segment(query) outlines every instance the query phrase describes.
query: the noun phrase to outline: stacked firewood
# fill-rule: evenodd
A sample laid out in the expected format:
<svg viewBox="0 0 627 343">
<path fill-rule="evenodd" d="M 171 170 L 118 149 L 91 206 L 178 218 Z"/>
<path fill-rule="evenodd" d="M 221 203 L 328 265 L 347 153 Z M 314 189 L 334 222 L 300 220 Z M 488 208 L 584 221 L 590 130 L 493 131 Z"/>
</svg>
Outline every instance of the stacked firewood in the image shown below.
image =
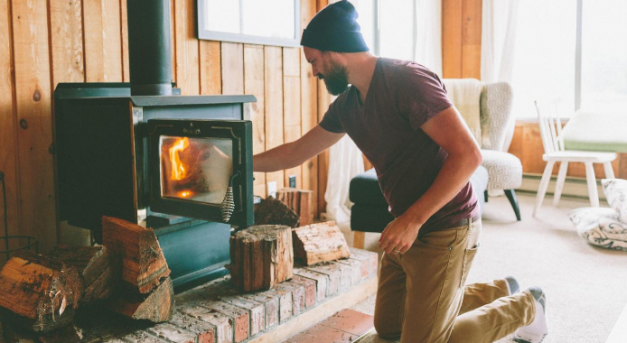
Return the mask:
<svg viewBox="0 0 627 343">
<path fill-rule="evenodd" d="M 312 219 L 309 208 L 311 203 L 311 191 L 302 191 L 294 189 L 284 189 L 277 193 L 280 200 L 269 197 L 261 202 L 255 210 L 255 226 L 237 231 L 230 239 L 230 250 L 231 264 L 226 267 L 230 270 L 232 283 L 241 291 L 247 292 L 270 289 L 282 282 L 292 278 L 292 272 L 295 258 L 308 266 L 320 263 L 349 257 L 350 253 L 345 239 L 338 226 L 333 221 L 308 225 L 304 225 L 300 223 L 310 223 Z"/>
<path fill-rule="evenodd" d="M 20 251 L 7 262 L 0 272 L 0 316 L 5 336 L 9 342 L 80 342 L 82 334 L 74 325 L 75 312 L 80 307 L 93 308 L 97 306 L 104 306 L 130 318 L 161 322 L 169 320 L 173 312 L 174 300 L 172 283 L 169 277 L 170 272 L 156 237 L 152 230 L 115 218 L 103 217 L 103 246 L 79 247 L 58 246 L 48 257 L 27 251 Z"/>
</svg>

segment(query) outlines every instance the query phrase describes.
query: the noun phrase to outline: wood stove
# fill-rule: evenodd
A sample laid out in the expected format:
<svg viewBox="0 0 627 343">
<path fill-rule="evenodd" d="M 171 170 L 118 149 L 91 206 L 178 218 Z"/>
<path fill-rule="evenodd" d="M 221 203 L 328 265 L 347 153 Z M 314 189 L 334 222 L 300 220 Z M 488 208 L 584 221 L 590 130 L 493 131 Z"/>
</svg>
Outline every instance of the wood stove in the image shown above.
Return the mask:
<svg viewBox="0 0 627 343">
<path fill-rule="evenodd" d="M 175 288 L 180 289 L 227 274 L 224 264 L 229 263 L 229 238 L 233 227 L 245 227 L 253 224 L 252 125 L 249 119 L 248 103 L 257 101 L 252 95 L 222 96 L 182 96 L 171 81 L 171 58 L 169 33 L 170 7 L 169 0 L 128 0 L 130 69 L 131 83 L 61 83 L 55 89 L 55 126 L 58 220 L 91 230 L 96 242 L 102 241 L 101 219 L 104 214 L 154 228 L 170 268 Z"/>
</svg>

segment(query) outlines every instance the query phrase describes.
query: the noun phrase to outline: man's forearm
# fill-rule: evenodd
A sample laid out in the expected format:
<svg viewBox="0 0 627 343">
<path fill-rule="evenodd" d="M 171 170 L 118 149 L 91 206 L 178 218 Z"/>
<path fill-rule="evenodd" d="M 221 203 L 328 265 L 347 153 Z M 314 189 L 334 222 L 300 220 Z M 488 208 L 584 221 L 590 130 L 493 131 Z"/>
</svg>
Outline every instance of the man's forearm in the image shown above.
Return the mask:
<svg viewBox="0 0 627 343">
<path fill-rule="evenodd" d="M 432 185 L 403 215 L 413 222 L 422 225 L 435 213 L 455 197 L 462 188 L 468 181 L 476 169 L 481 163 L 481 156 L 479 151 L 475 154 L 463 154 L 456 156 L 449 155 Z"/>
<path fill-rule="evenodd" d="M 305 160 L 301 161 L 302 157 L 295 153 L 293 147 L 293 143 L 287 143 L 253 156 L 253 170 L 256 172 L 271 172 L 295 167 L 305 162 Z"/>
</svg>

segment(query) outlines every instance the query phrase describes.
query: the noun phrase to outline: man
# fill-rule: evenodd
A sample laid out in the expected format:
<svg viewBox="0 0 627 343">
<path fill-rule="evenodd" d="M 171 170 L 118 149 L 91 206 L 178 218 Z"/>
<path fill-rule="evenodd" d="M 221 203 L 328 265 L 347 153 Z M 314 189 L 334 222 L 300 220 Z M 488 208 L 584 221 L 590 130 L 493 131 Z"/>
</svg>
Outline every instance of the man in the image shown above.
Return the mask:
<svg viewBox="0 0 627 343">
<path fill-rule="evenodd" d="M 544 295 L 538 287 L 519 292 L 516 280 L 511 278 L 463 287 L 479 243 L 480 223 L 477 199 L 468 180 L 482 160 L 480 150 L 457 111 L 452 105 L 438 76 L 416 63 L 376 57 L 370 54 L 361 34 L 355 9 L 348 1 L 341 1 L 326 7 L 315 16 L 304 31 L 301 42 L 307 60 L 312 66 L 312 73 L 324 81 L 330 93 L 339 96 L 331 105 L 320 124 L 298 140 L 254 156 L 254 170 L 269 172 L 298 166 L 333 145 L 347 133 L 375 167 L 380 185 L 395 218 L 382 233 L 379 245 L 385 251 L 382 258 L 375 312 L 375 326 L 380 337 L 391 339 L 401 339 L 401 343 L 418 342 L 492 342 L 515 331 L 515 337 L 522 342 L 540 342 L 546 334 L 546 322 L 544 318 Z"/>
</svg>

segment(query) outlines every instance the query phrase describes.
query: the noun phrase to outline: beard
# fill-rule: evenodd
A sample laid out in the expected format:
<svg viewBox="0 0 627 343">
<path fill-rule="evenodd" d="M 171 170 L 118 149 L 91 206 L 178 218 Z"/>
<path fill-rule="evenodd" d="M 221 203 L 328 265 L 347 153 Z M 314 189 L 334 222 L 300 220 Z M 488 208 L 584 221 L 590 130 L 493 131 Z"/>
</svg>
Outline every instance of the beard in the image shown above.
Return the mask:
<svg viewBox="0 0 627 343">
<path fill-rule="evenodd" d="M 344 92 L 348 87 L 347 73 L 345 68 L 336 64 L 332 64 L 329 71 L 326 75 L 321 75 L 323 79 L 327 89 L 331 95 L 338 95 Z"/>
</svg>

